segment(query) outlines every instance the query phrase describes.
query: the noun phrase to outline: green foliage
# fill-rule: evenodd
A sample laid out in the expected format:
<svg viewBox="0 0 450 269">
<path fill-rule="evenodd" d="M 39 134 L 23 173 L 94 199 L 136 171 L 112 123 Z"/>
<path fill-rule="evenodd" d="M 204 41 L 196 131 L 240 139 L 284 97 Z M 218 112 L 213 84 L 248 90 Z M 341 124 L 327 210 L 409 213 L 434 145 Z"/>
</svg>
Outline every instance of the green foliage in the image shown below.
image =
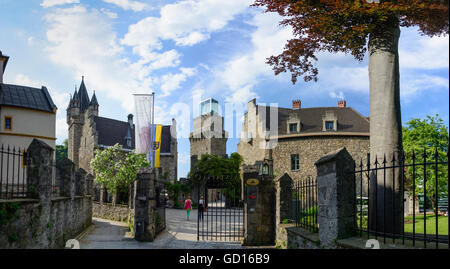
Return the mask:
<svg viewBox="0 0 450 269">
<path fill-rule="evenodd" d="M 188 178 L 194 183 L 201 183 L 208 177 L 214 177 L 218 179 L 225 178 L 224 185 L 223 194 L 227 197 L 231 198 L 231 200 L 240 199 L 241 191 L 240 167 L 243 161 L 242 156 L 237 153 L 232 153 L 229 158 L 207 154 L 202 155 L 201 159 L 195 164 L 193 168 L 189 173 Z"/>
<path fill-rule="evenodd" d="M 179 209 L 180 205 L 178 201 L 178 198 L 181 194 L 188 195 L 190 194 L 191 190 L 190 186 L 189 186 L 175 182 L 176 183 L 171 183 L 167 181 L 165 183 L 166 185 L 166 189 L 170 200 L 174 201 L 174 207 Z"/>
<path fill-rule="evenodd" d="M 68 157 L 68 139 L 64 140 L 64 144 L 62 145 L 56 145 L 56 149 L 55 154 L 56 163 L 60 163 L 63 159 L 67 159 Z"/>
<path fill-rule="evenodd" d="M 11 234 L 9 235 L 8 236 L 8 241 L 11 243 L 18 241 L 18 235 L 16 234 Z"/>
<path fill-rule="evenodd" d="M 95 157 L 92 159 L 90 164 L 93 169 L 96 176 L 95 181 L 105 186 L 110 193 L 115 194 L 117 191 L 126 193 L 128 192 L 129 184 L 136 178 L 139 168 L 150 166 L 144 154 L 136 154 L 133 152 L 128 153 L 123 151 L 120 145 L 117 144 L 112 147 L 102 150 L 96 150 Z"/>
<path fill-rule="evenodd" d="M 282 224 L 288 224 L 289 222 L 289 220 L 287 219 L 283 219 L 282 222 Z"/>
<path fill-rule="evenodd" d="M 4 203 L 0 204 L 0 225 L 8 223 L 10 221 L 16 217 L 17 217 L 17 214 L 16 214 L 19 208 L 19 204 L 15 202 L 11 202 L 13 203 Z"/>
<path fill-rule="evenodd" d="M 219 178 L 225 176 L 235 175 L 239 176 L 240 167 L 244 159 L 237 153 L 232 153 L 229 158 L 207 154 L 202 155 L 201 159 L 197 162 L 193 168 L 193 170 L 189 172 L 189 178 L 196 182 L 201 181 L 204 176 L 210 176 Z"/>
<path fill-rule="evenodd" d="M 449 139 L 448 128 L 443 124 L 443 120 L 437 114 L 435 117 L 427 116 L 424 120 L 416 118 L 409 120 L 403 128 L 403 146 L 405 153 L 405 163 L 412 165 L 413 151 L 415 155 L 415 163 L 422 163 L 426 162 L 431 164 L 426 166 L 426 182 L 427 196 L 431 201 L 434 207 L 436 204 L 435 197 L 436 189 L 439 194 L 448 192 L 447 188 L 448 180 L 448 165 L 438 165 L 438 171 L 437 176 L 438 182 L 436 188 L 436 181 L 435 168 L 436 156 L 438 162 L 443 162 L 447 161 L 447 156 Z M 413 174 L 415 174 L 416 195 L 424 193 L 424 185 L 425 173 L 423 164 L 413 168 L 409 166 L 406 170 L 406 175 L 407 183 L 405 187 L 412 191 L 412 186 Z M 424 159 L 424 150 L 427 156 Z"/>
</svg>

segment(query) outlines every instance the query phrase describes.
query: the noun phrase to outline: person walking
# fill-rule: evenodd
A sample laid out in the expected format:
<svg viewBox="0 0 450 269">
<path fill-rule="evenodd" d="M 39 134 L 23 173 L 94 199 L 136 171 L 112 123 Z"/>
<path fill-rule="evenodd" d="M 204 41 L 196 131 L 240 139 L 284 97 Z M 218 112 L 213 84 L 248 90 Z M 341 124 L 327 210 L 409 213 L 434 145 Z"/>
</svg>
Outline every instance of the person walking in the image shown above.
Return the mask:
<svg viewBox="0 0 450 269">
<path fill-rule="evenodd" d="M 192 209 L 192 202 L 189 195 L 188 197 L 187 195 L 187 200 L 186 198 L 184 207 L 187 213 L 187 219 L 189 222 L 190 213 Z"/>
<path fill-rule="evenodd" d="M 198 203 L 198 213 L 199 217 L 198 215 L 200 221 L 203 220 L 204 204 L 204 200 L 203 196 L 201 196 Z"/>
</svg>

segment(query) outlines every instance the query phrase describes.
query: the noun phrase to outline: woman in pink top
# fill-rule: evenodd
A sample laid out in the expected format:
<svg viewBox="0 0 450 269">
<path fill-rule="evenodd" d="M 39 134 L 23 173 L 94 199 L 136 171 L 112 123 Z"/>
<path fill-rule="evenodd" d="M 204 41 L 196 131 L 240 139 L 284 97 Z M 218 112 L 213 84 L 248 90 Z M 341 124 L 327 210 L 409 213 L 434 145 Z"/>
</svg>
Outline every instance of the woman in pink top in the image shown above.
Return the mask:
<svg viewBox="0 0 450 269">
<path fill-rule="evenodd" d="M 184 207 L 187 213 L 187 219 L 189 222 L 190 212 L 192 209 L 192 200 L 191 202 L 190 197 L 189 195 L 185 201 L 185 205 Z"/>
</svg>

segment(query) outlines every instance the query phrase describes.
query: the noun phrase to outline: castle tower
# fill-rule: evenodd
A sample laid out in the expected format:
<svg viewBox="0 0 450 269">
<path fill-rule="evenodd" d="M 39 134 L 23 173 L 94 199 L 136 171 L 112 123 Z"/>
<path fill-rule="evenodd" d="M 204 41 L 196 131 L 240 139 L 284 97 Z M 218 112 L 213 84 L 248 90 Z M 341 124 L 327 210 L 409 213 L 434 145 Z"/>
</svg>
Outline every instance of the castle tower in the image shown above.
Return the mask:
<svg viewBox="0 0 450 269">
<path fill-rule="evenodd" d="M 219 102 L 212 98 L 205 100 L 200 103 L 200 116 L 193 120 L 193 132 L 189 135 L 190 145 L 191 167 L 192 168 L 196 162 L 200 159 L 203 154 L 209 154 L 217 156 L 226 156 L 226 144 L 228 136 L 228 132 L 224 131 L 224 118 L 219 113 Z"/>
<path fill-rule="evenodd" d="M 68 158 L 73 161 L 77 165 L 79 165 L 79 151 L 81 143 L 81 139 L 83 130 L 83 126 L 85 122 L 85 118 L 84 113 L 88 108 L 94 113 L 96 108 L 98 114 L 98 104 L 95 97 L 95 103 L 90 106 L 91 102 L 88 95 L 84 81 L 84 77 L 82 77 L 82 81 L 77 93 L 76 89 L 70 100 L 69 105 L 67 109 L 67 121 L 69 133 L 68 136 Z"/>
</svg>

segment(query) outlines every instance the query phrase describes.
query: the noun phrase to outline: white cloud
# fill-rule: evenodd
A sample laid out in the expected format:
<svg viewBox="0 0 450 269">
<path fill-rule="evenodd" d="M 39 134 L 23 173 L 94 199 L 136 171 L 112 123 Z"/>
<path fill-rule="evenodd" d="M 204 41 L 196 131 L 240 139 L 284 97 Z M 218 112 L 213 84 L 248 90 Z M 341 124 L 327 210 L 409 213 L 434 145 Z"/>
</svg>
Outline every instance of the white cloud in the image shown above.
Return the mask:
<svg viewBox="0 0 450 269">
<path fill-rule="evenodd" d="M 110 11 L 110 10 L 103 8 L 101 8 L 101 11 L 110 18 L 113 19 L 114 19 L 118 18 L 118 14 Z"/>
<path fill-rule="evenodd" d="M 410 73 L 404 76 L 406 77 L 401 81 L 403 82 L 400 87 L 402 99 L 403 98 L 409 99 L 420 92 L 439 89 L 446 88 L 448 92 L 449 82 L 448 78 L 445 78 L 423 74 L 418 75 L 414 73 Z"/>
<path fill-rule="evenodd" d="M 185 81 L 190 77 L 194 76 L 197 72 L 197 68 L 180 68 L 181 73 L 173 74 L 167 74 L 161 77 L 161 89 L 163 93 L 162 97 L 170 95 L 172 91 L 176 90 L 180 88 L 180 84 Z"/>
<path fill-rule="evenodd" d="M 418 36 L 417 29 L 413 28 L 411 29 L 404 29 L 400 39 L 399 50 L 400 68 L 406 68 L 413 69 L 411 68 L 424 69 L 434 69 L 449 68 L 449 36 L 434 37 L 430 38 L 426 36 Z"/>
<path fill-rule="evenodd" d="M 279 27 L 278 24 L 281 18 L 276 14 L 270 13 L 256 14 L 250 23 L 258 29 L 252 33 L 251 38 L 252 49 L 245 54 L 242 54 L 227 62 L 216 73 L 225 86 L 232 91 L 232 95 L 227 97 L 227 101 L 232 102 L 246 102 L 257 95 L 252 88 L 264 78 L 274 78 L 274 73 L 270 66 L 266 63 L 266 59 L 272 55 L 281 53 L 285 43 L 288 39 L 292 38 L 292 32 L 290 28 Z"/>
<path fill-rule="evenodd" d="M 106 15 L 95 9 L 88 10 L 83 6 L 75 6 L 75 7 L 64 9 L 58 9 L 51 13 L 46 15 L 45 19 L 49 25 L 47 32 L 47 39 L 49 43 L 46 49 L 52 62 L 65 67 L 73 72 L 75 79 L 79 80 L 84 74 L 89 91 L 93 90 L 106 92 L 108 96 L 116 100 L 120 101 L 127 112 L 132 112 L 132 108 L 128 104 L 132 103 L 132 94 L 142 88 L 148 81 L 140 80 L 139 76 L 141 69 L 141 65 L 132 65 L 127 59 L 122 56 L 123 49 L 116 43 L 116 36 Z"/>
<path fill-rule="evenodd" d="M 79 3 L 79 0 L 44 0 L 40 5 L 45 8 L 47 8 L 59 5 L 70 4 Z"/>
<path fill-rule="evenodd" d="M 137 12 L 142 11 L 148 7 L 148 5 L 144 3 L 138 1 L 124 0 L 103 0 L 104 2 L 116 5 L 126 10 L 131 10 Z"/>
<path fill-rule="evenodd" d="M 344 93 L 341 91 L 338 93 L 337 93 L 333 91 L 331 92 L 329 93 L 331 94 L 329 94 L 331 98 L 340 99 L 345 99 Z"/>
<path fill-rule="evenodd" d="M 209 0 L 186 0 L 172 4 L 168 4 L 161 8 L 160 13 L 160 17 L 148 17 L 129 27 L 129 31 L 121 41 L 122 44 L 134 47 L 133 51 L 141 56 L 148 55 L 149 51 L 158 50 L 162 48 L 161 40 L 171 40 L 180 46 L 191 46 L 210 38 L 210 34 L 224 28 L 234 16 L 245 11 L 253 1 L 251 0 L 229 0 L 225 1 Z"/>
</svg>

